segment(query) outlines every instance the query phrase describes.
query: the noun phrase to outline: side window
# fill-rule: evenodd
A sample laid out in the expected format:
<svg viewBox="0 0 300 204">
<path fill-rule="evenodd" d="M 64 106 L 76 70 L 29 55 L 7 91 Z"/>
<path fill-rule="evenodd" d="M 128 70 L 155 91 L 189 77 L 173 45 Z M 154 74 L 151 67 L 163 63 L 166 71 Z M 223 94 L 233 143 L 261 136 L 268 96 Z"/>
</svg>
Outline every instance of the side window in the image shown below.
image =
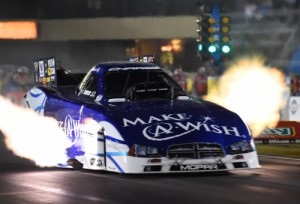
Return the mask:
<svg viewBox="0 0 300 204">
<path fill-rule="evenodd" d="M 91 73 L 83 82 L 80 86 L 79 89 L 79 96 L 85 96 L 89 97 L 94 98 L 98 95 L 98 79 L 99 79 L 97 75 Z"/>
</svg>

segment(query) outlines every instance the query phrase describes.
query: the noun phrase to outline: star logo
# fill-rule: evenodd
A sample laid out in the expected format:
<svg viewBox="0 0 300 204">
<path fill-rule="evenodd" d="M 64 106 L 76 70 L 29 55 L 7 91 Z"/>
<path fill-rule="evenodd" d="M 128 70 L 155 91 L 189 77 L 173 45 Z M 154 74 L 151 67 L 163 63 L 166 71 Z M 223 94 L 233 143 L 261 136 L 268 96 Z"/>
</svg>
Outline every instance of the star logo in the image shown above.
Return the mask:
<svg viewBox="0 0 300 204">
<path fill-rule="evenodd" d="M 210 121 L 214 122 L 213 118 L 209 116 L 201 116 L 202 121 L 203 119 L 203 124 L 208 123 L 206 122 Z"/>
<path fill-rule="evenodd" d="M 297 111 L 299 107 L 299 105 L 298 105 L 296 100 L 294 99 L 291 103 L 291 107 L 290 105 L 291 108 L 290 109 L 292 114 L 294 115 Z"/>
</svg>

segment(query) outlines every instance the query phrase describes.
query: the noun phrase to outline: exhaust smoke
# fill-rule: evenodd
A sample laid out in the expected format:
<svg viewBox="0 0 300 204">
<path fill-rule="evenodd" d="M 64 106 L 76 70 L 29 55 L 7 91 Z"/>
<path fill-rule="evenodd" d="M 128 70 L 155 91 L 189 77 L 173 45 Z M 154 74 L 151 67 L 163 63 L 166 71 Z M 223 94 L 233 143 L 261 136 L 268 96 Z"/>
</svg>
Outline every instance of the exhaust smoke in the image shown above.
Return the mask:
<svg viewBox="0 0 300 204">
<path fill-rule="evenodd" d="M 12 151 L 16 155 L 34 161 L 39 167 L 46 167 L 55 166 L 59 163 L 67 163 L 66 149 L 71 145 L 70 141 L 66 138 L 65 134 L 58 126 L 57 121 L 51 118 L 40 116 L 32 110 L 23 108 L 13 104 L 8 100 L 1 96 L 0 97 L 0 129 L 4 135 L 4 141 L 8 149 Z"/>
<path fill-rule="evenodd" d="M 278 69 L 265 66 L 263 60 L 257 56 L 253 58 L 242 58 L 234 62 L 220 79 L 216 87 L 205 97 L 206 99 L 221 105 L 232 111 L 237 113 L 244 120 L 251 130 L 254 137 L 259 135 L 263 130 L 263 129 L 268 127 L 270 128 L 275 126 L 280 119 L 280 110 L 285 106 L 285 100 L 284 93 L 287 89 L 284 76 Z"/>
</svg>

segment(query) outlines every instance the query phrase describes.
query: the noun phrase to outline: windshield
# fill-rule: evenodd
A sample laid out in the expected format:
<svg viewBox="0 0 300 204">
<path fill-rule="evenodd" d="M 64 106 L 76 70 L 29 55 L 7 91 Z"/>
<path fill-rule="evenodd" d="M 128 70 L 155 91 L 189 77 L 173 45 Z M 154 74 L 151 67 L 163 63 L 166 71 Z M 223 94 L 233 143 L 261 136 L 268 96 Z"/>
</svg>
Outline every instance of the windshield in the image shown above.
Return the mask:
<svg viewBox="0 0 300 204">
<path fill-rule="evenodd" d="M 104 96 L 109 99 L 114 98 L 124 98 L 132 100 L 142 99 L 157 98 L 175 98 L 179 96 L 186 96 L 186 94 L 174 80 L 168 75 L 160 70 L 129 70 L 125 71 L 124 70 L 120 71 L 112 71 L 105 73 L 104 78 Z"/>
</svg>

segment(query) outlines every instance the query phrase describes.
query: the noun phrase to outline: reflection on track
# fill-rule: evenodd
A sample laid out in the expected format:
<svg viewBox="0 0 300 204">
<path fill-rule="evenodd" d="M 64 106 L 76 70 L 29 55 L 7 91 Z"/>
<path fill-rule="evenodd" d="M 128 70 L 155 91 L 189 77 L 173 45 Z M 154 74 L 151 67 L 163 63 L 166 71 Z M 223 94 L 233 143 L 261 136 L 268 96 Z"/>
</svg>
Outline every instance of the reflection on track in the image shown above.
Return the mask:
<svg viewBox="0 0 300 204">
<path fill-rule="evenodd" d="M 253 170 L 243 170 L 222 174 L 178 174 L 158 175 L 122 175 L 103 172 L 85 171 L 76 171 L 68 169 L 40 169 L 11 171 L 4 171 L 0 173 L 0 203 L 132 203 L 223 203 L 298 203 L 300 199 L 300 161 L 285 160 L 265 157 L 260 157 L 262 168 Z"/>
</svg>

